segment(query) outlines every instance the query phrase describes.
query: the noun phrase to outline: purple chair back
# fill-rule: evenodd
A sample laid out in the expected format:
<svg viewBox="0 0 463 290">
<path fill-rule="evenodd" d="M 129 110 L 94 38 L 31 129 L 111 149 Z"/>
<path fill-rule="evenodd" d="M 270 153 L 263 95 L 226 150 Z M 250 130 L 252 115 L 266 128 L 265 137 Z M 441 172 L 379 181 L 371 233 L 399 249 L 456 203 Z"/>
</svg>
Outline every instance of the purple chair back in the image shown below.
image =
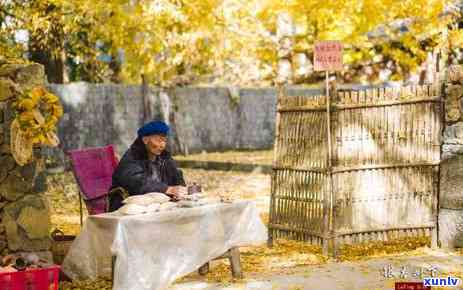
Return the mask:
<svg viewBox="0 0 463 290">
<path fill-rule="evenodd" d="M 112 183 L 112 175 L 118 163 L 113 145 L 108 145 L 108 146 L 75 150 L 71 150 L 68 152 L 72 163 L 73 172 L 78 183 L 89 214 L 92 215 L 106 212 L 107 208 L 107 195 Z"/>
</svg>

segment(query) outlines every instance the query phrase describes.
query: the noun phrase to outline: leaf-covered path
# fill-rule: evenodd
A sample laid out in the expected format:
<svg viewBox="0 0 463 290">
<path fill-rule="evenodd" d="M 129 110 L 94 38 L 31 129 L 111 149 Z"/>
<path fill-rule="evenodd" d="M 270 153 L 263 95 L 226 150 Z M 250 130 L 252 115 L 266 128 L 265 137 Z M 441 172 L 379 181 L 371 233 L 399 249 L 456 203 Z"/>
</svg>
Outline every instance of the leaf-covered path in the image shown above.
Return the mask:
<svg viewBox="0 0 463 290">
<path fill-rule="evenodd" d="M 190 281 L 177 283 L 168 290 L 190 290 L 194 289 L 209 290 L 326 290 L 361 290 L 394 289 L 395 281 L 421 281 L 417 274 L 423 270 L 423 277 L 429 276 L 434 269 L 438 271 L 433 273 L 439 277 L 446 277 L 450 275 L 463 279 L 463 257 L 455 253 L 440 251 L 434 251 L 425 248 L 416 250 L 406 255 L 401 255 L 385 257 L 378 257 L 364 260 L 339 262 L 329 261 L 323 264 L 315 265 L 296 266 L 291 269 L 283 270 L 278 274 L 272 273 L 247 274 L 244 281 L 228 281 L 216 283 L 203 280 L 198 276 Z M 387 269 L 391 265 L 392 274 L 397 277 L 386 278 Z M 463 289 L 462 279 L 458 287 L 446 289 Z M 401 280 L 400 275 L 403 271 L 407 278 Z M 418 277 L 413 277 L 414 273 Z"/>
</svg>

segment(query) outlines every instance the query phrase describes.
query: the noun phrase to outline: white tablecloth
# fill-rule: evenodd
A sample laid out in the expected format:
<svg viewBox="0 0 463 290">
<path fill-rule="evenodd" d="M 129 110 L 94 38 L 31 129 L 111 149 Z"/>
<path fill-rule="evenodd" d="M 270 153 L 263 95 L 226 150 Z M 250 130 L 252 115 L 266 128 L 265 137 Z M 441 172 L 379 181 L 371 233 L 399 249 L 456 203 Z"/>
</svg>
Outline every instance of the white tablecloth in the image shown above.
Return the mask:
<svg viewBox="0 0 463 290">
<path fill-rule="evenodd" d="M 176 279 L 194 271 L 208 261 L 223 254 L 229 249 L 233 247 L 259 245 L 266 242 L 267 232 L 254 203 L 247 201 L 240 201 L 229 204 L 222 203 L 192 208 L 179 208 L 164 212 L 131 216 L 123 216 L 111 213 L 88 217 L 81 232 L 72 245 L 62 265 L 63 270 L 71 279 L 93 279 L 104 276 L 109 277 L 111 272 L 111 254 L 117 256 L 113 290 L 156 290 L 165 288 Z"/>
</svg>

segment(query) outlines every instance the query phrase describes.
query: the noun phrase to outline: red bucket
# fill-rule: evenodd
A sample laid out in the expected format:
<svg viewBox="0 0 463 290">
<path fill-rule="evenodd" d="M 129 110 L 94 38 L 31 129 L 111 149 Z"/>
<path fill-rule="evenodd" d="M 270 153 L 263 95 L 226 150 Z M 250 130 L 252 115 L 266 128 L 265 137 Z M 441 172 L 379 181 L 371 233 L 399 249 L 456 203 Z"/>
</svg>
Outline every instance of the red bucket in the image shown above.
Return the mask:
<svg viewBox="0 0 463 290">
<path fill-rule="evenodd" d="M 60 266 L 51 266 L 46 268 L 30 269 L 24 271 L 0 273 L 0 289 L 3 290 L 58 290 L 59 282 L 59 278 Z"/>
</svg>

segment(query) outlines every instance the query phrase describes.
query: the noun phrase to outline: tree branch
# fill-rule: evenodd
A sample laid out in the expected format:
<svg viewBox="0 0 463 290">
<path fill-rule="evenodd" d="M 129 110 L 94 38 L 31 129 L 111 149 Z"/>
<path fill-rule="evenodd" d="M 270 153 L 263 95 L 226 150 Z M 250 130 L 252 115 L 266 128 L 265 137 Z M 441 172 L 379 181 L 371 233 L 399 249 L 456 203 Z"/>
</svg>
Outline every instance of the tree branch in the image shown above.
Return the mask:
<svg viewBox="0 0 463 290">
<path fill-rule="evenodd" d="M 7 10 L 7 7 L 3 6 L 0 6 L 0 14 L 3 14 L 2 18 L 4 19 L 7 16 L 11 17 L 22 22 L 23 24 L 25 21 L 23 19 L 12 13 Z"/>
</svg>

